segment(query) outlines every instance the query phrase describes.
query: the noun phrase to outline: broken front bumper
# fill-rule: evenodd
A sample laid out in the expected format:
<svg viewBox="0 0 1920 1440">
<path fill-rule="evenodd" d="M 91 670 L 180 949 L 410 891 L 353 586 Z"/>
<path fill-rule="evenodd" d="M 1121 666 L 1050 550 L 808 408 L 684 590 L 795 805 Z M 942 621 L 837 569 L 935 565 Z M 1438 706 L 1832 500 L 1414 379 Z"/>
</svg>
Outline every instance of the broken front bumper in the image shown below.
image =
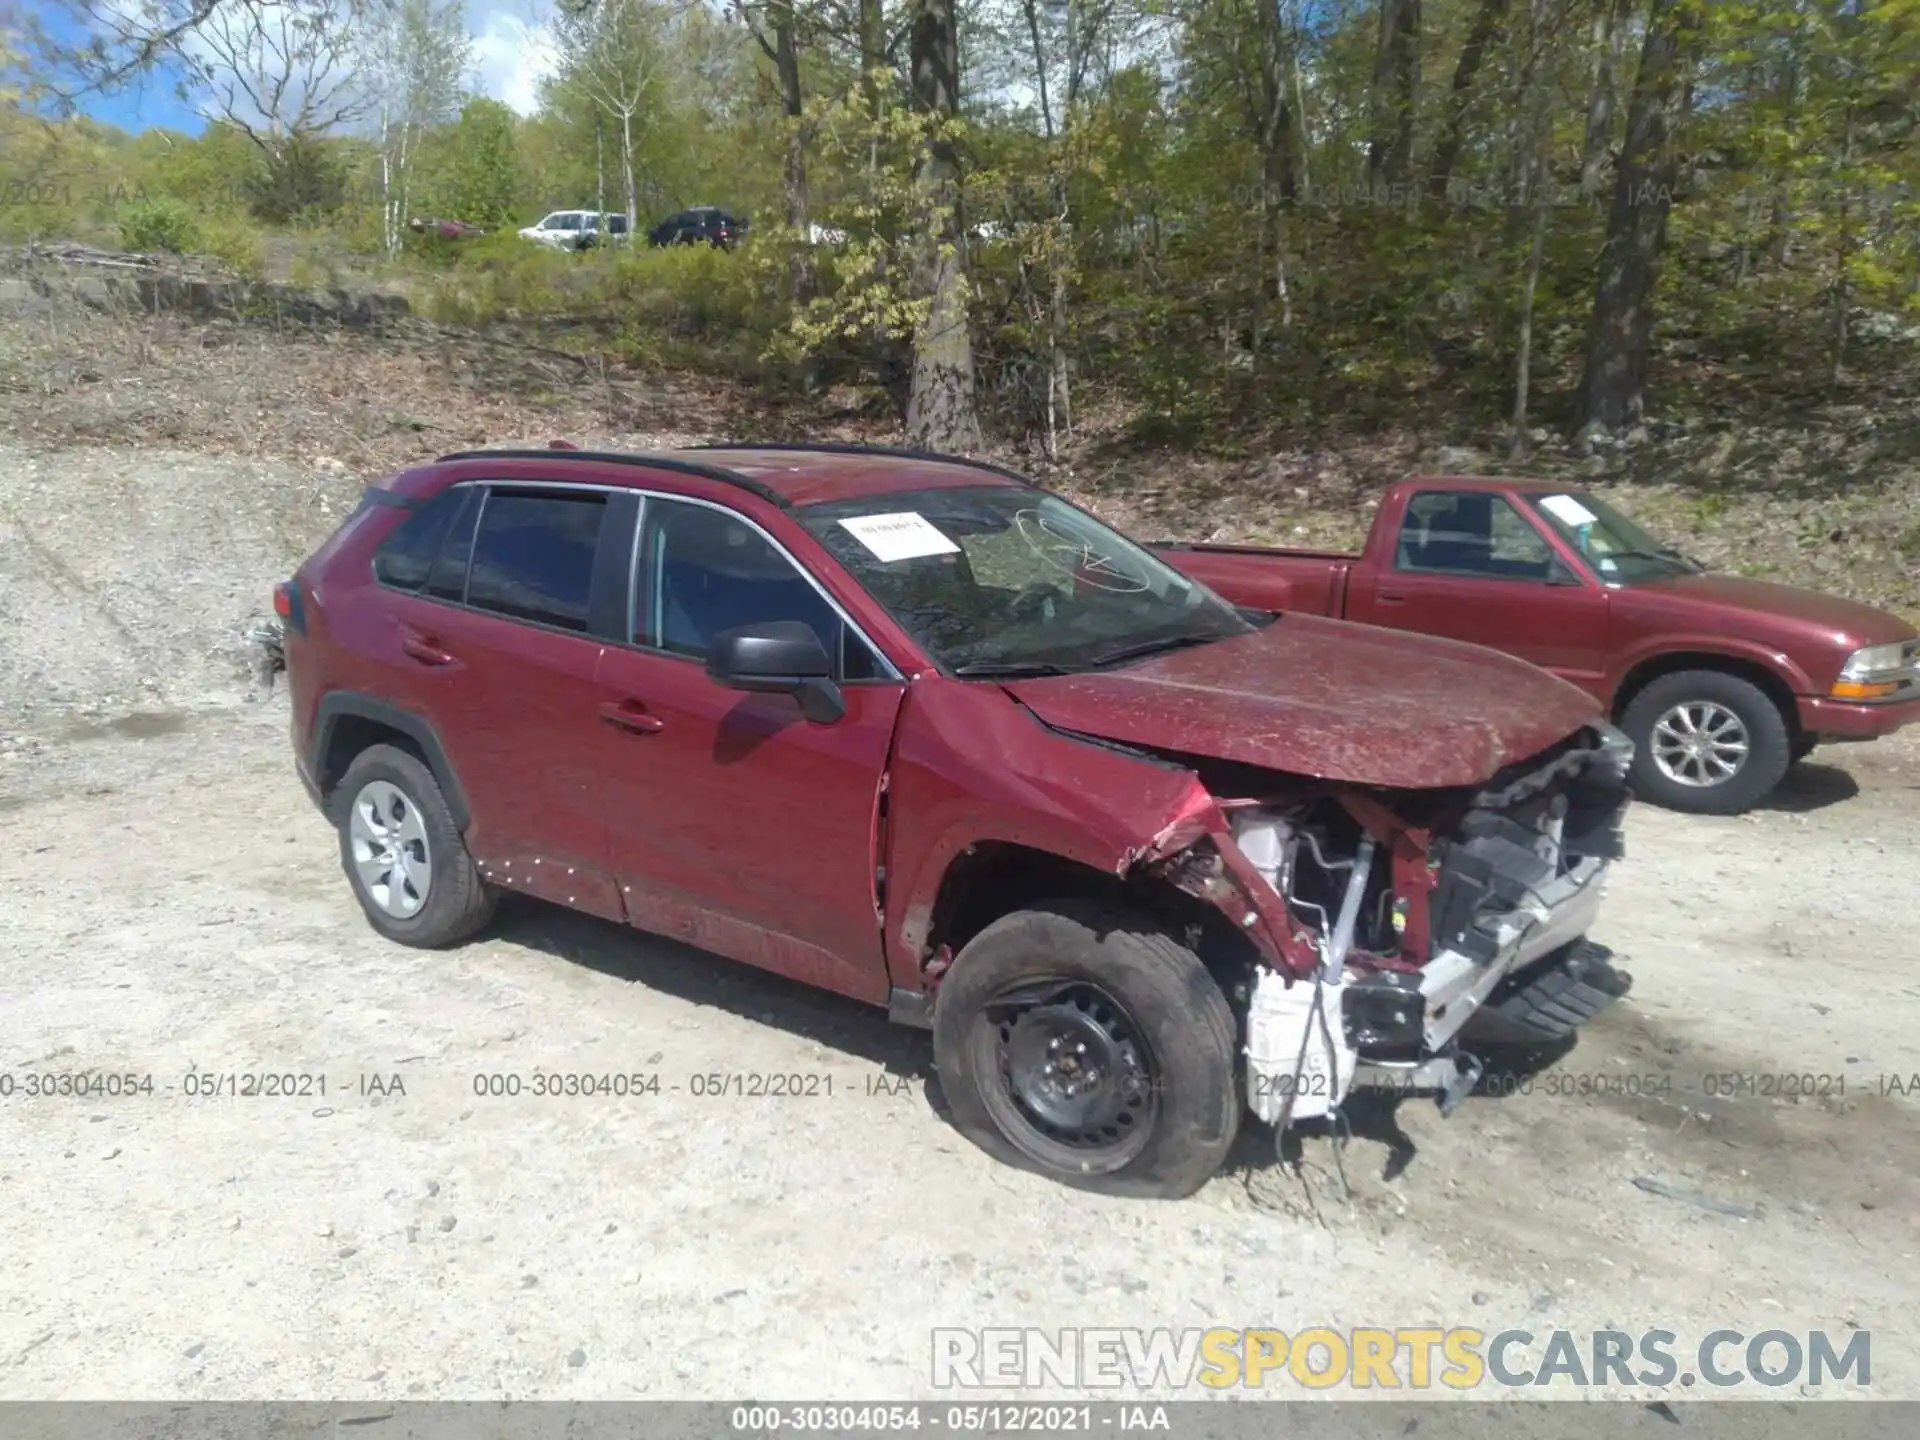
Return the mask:
<svg viewBox="0 0 1920 1440">
<path fill-rule="evenodd" d="M 1453 1039 L 1509 975 L 1585 936 L 1597 917 L 1607 860 L 1589 856 L 1564 875 L 1543 883 L 1520 900 L 1513 911 L 1481 923 L 1482 932 L 1492 932 L 1495 949 L 1484 964 L 1458 949 L 1442 948 L 1419 974 L 1418 992 L 1424 1007 L 1423 1045 L 1436 1052 Z"/>
</svg>

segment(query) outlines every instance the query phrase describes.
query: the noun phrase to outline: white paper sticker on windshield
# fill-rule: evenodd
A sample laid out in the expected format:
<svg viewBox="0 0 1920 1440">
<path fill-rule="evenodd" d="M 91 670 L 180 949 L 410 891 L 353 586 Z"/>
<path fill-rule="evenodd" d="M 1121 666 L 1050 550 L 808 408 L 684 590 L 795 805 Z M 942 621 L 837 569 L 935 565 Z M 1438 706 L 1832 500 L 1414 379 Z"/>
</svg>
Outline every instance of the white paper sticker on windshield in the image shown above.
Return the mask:
<svg viewBox="0 0 1920 1440">
<path fill-rule="evenodd" d="M 1595 524 L 1599 517 L 1570 495 L 1548 495 L 1539 502 L 1542 509 L 1569 526 L 1577 527 Z"/>
<path fill-rule="evenodd" d="M 916 512 L 897 512 L 840 520 L 840 524 L 880 561 L 887 562 L 958 552 L 961 547 Z"/>
</svg>

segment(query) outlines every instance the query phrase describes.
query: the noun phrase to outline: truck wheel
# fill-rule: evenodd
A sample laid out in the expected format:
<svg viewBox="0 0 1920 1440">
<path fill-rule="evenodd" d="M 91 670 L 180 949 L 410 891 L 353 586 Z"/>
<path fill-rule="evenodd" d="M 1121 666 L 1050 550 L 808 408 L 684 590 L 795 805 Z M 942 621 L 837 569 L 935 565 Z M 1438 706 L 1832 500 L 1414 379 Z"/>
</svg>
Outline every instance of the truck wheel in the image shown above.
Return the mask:
<svg viewBox="0 0 1920 1440">
<path fill-rule="evenodd" d="M 1689 813 L 1731 815 L 1747 811 L 1775 788 L 1790 764 L 1792 740 L 1786 721 L 1775 702 L 1753 683 L 1722 671 L 1696 670 L 1664 675 L 1636 694 L 1622 717 L 1622 727 L 1636 744 L 1631 781 L 1635 794 L 1666 808 Z"/>
<path fill-rule="evenodd" d="M 374 928 L 387 938 L 411 946 L 439 949 L 470 937 L 486 924 L 494 908 L 495 893 L 485 885 L 430 769 L 416 757 L 393 746 L 375 745 L 357 755 L 334 791 L 332 806 L 344 868 L 355 895 Z"/>
<path fill-rule="evenodd" d="M 1002 916 L 967 943 L 939 987 L 934 1012 L 934 1049 L 941 1085 L 957 1128 L 990 1156 L 1081 1189 L 1140 1198 L 1179 1198 L 1190 1194 L 1217 1171 L 1237 1133 L 1242 1108 L 1235 1082 L 1235 1022 L 1225 997 L 1197 956 L 1156 925 L 1123 909 L 1067 898 Z"/>
</svg>

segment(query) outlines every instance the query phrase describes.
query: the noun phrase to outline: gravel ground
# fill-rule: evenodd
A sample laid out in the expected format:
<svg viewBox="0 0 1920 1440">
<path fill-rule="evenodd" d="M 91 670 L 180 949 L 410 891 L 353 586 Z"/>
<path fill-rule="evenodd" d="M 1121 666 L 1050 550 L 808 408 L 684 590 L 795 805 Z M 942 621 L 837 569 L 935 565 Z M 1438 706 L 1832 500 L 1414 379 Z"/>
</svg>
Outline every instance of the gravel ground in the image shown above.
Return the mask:
<svg viewBox="0 0 1920 1440">
<path fill-rule="evenodd" d="M 1767 810 L 1729 821 L 1636 811 L 1597 936 L 1620 951 L 1637 988 L 1528 1088 L 1494 1084 L 1446 1120 L 1425 1100 L 1359 1109 L 1340 1188 L 1329 1143 L 1309 1137 L 1297 1173 L 1251 1127 L 1230 1169 L 1189 1202 L 1095 1200 L 992 1165 L 942 1121 L 926 1038 L 855 1006 L 668 943 L 530 902 L 506 905 L 489 936 L 450 954 L 413 953 L 377 939 L 351 901 L 329 832 L 293 778 L 282 700 L 249 698 L 235 636 L 342 495 L 300 468 L 114 451 L 0 454 L 0 1077 L 0 1198 L 12 1243 L 0 1282 L 0 1399 L 909 1397 L 929 1395 L 933 1326 L 1409 1326 L 1672 1329 L 1687 1347 L 1711 1330 L 1872 1331 L 1872 1394 L 1920 1399 L 1920 1102 L 1899 1078 L 1919 1071 L 1920 980 L 1899 939 L 1920 902 L 1920 740 L 1818 753 Z M 539 1069 L 659 1074 L 664 1089 L 639 1098 L 480 1097 L 474 1078 Z M 153 1078 L 152 1094 L 28 1099 L 23 1077 L 88 1068 Z M 697 1075 L 830 1076 L 833 1093 L 779 1101 L 695 1095 Z M 186 1076 L 324 1075 L 327 1091 L 289 1099 L 189 1095 Z M 1821 1097 L 1709 1096 L 1707 1076 L 1833 1075 Z"/>
</svg>

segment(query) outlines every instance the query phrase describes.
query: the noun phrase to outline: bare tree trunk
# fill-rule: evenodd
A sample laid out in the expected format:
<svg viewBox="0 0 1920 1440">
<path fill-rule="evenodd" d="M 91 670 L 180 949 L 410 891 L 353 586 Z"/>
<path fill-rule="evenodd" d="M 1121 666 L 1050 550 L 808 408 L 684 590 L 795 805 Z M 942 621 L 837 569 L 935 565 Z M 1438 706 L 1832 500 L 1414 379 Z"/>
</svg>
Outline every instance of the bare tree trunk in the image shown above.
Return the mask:
<svg viewBox="0 0 1920 1440">
<path fill-rule="evenodd" d="M 1789 39 L 1779 81 L 1779 99 L 1783 110 L 1782 125 L 1790 144 L 1799 130 L 1802 73 L 1801 52 L 1804 24 L 1795 27 Z M 1788 188 L 1784 178 L 1775 183 L 1766 249 L 1774 266 L 1783 266 L 1788 262 L 1792 245 L 1793 215 Z"/>
<path fill-rule="evenodd" d="M 606 209 L 605 202 L 605 185 L 603 147 L 603 117 L 596 108 L 595 121 L 596 143 L 595 151 L 596 173 L 595 205 L 598 211 L 604 214 Z M 631 219 L 629 225 L 634 223 Z"/>
<path fill-rule="evenodd" d="M 859 0 L 858 20 L 860 61 L 862 69 L 862 86 L 870 119 L 878 121 L 884 105 L 883 82 L 882 76 L 889 64 L 886 50 L 883 0 Z"/>
<path fill-rule="evenodd" d="M 1686 76 L 1701 21 L 1694 0 L 1654 0 L 1630 106 L 1596 289 L 1580 403 L 1583 428 L 1612 431 L 1639 423 L 1644 414 L 1644 390 L 1654 319 L 1653 300 L 1676 176 L 1675 123 L 1685 102 Z"/>
<path fill-rule="evenodd" d="M 963 245 L 959 216 L 959 163 L 947 126 L 957 117 L 959 82 L 955 0 L 915 0 L 910 39 L 912 86 L 916 108 L 939 128 L 929 135 L 919 158 L 916 179 L 923 213 L 915 289 L 929 307 L 915 337 L 913 370 L 906 425 L 908 443 L 922 449 L 965 452 L 978 448 L 982 439 L 977 415 Z"/>
<path fill-rule="evenodd" d="M 383 106 L 380 124 L 380 150 L 383 234 L 383 242 L 390 258 L 399 254 L 399 239 L 395 222 L 392 167 L 390 144 L 390 119 Z"/>
<path fill-rule="evenodd" d="M 1370 185 L 1403 185 L 1410 171 L 1419 76 L 1421 33 L 1421 0 L 1383 0 L 1379 45 L 1373 79 L 1373 132 L 1369 142 L 1367 170 Z"/>
<path fill-rule="evenodd" d="M 1268 298 L 1282 302 L 1282 329 L 1290 325 L 1291 315 L 1287 305 L 1282 210 L 1298 198 L 1288 64 L 1291 47 L 1277 0 L 1264 0 L 1260 8 L 1260 101 L 1258 141 L 1262 167 L 1260 219 L 1255 250 L 1255 299 L 1252 329 L 1253 360 L 1256 382 L 1265 363 Z"/>
<path fill-rule="evenodd" d="M 1500 42 L 1504 33 L 1504 20 L 1512 0 L 1482 0 L 1455 67 L 1442 130 L 1429 170 L 1427 186 L 1430 199 L 1444 202 L 1460 154 L 1464 146 L 1466 122 L 1473 98 L 1473 89 L 1487 50 Z"/>
<path fill-rule="evenodd" d="M 1595 0 L 1593 36 L 1596 53 L 1596 72 L 1589 100 L 1581 172 L 1581 192 L 1584 197 L 1597 197 L 1601 191 L 1610 146 L 1621 59 L 1634 0 Z"/>
<path fill-rule="evenodd" d="M 1518 317 L 1516 368 L 1510 457 L 1517 460 L 1527 454 L 1534 302 L 1542 261 L 1551 197 L 1547 185 L 1551 126 L 1547 108 L 1546 88 L 1537 63 L 1528 66 L 1525 105 L 1529 130 L 1529 151 L 1522 197 L 1531 209 L 1531 234 Z M 1532 0 L 1529 30 L 1531 52 L 1538 57 L 1548 0 Z"/>
<path fill-rule="evenodd" d="M 1848 308 L 1851 294 L 1848 271 L 1853 249 L 1853 220 L 1850 188 L 1843 180 L 1839 190 L 1834 278 L 1832 288 L 1832 306 L 1834 341 L 1829 383 L 1837 387 L 1843 378 L 1846 353 L 1849 340 Z M 1846 105 L 1841 160 L 1842 177 L 1851 168 L 1856 140 L 1856 111 L 1854 103 L 1850 98 Z"/>
<path fill-rule="evenodd" d="M 784 179 L 784 195 L 787 226 L 795 237 L 789 260 L 789 284 L 794 304 L 805 304 L 812 292 L 811 252 L 808 245 L 810 216 L 803 100 L 798 54 L 797 18 L 792 0 L 780 0 L 768 8 L 774 35 L 774 59 L 786 129 Z"/>
<path fill-rule="evenodd" d="M 632 111 L 628 109 L 621 111 L 621 152 L 625 190 L 628 232 L 631 236 L 636 232 L 638 219 L 637 188 L 631 127 Z"/>
<path fill-rule="evenodd" d="M 396 191 L 397 197 L 394 214 L 394 250 L 398 252 L 406 225 L 411 217 L 410 184 L 413 125 L 409 122 L 404 124 L 401 131 Z"/>
</svg>

